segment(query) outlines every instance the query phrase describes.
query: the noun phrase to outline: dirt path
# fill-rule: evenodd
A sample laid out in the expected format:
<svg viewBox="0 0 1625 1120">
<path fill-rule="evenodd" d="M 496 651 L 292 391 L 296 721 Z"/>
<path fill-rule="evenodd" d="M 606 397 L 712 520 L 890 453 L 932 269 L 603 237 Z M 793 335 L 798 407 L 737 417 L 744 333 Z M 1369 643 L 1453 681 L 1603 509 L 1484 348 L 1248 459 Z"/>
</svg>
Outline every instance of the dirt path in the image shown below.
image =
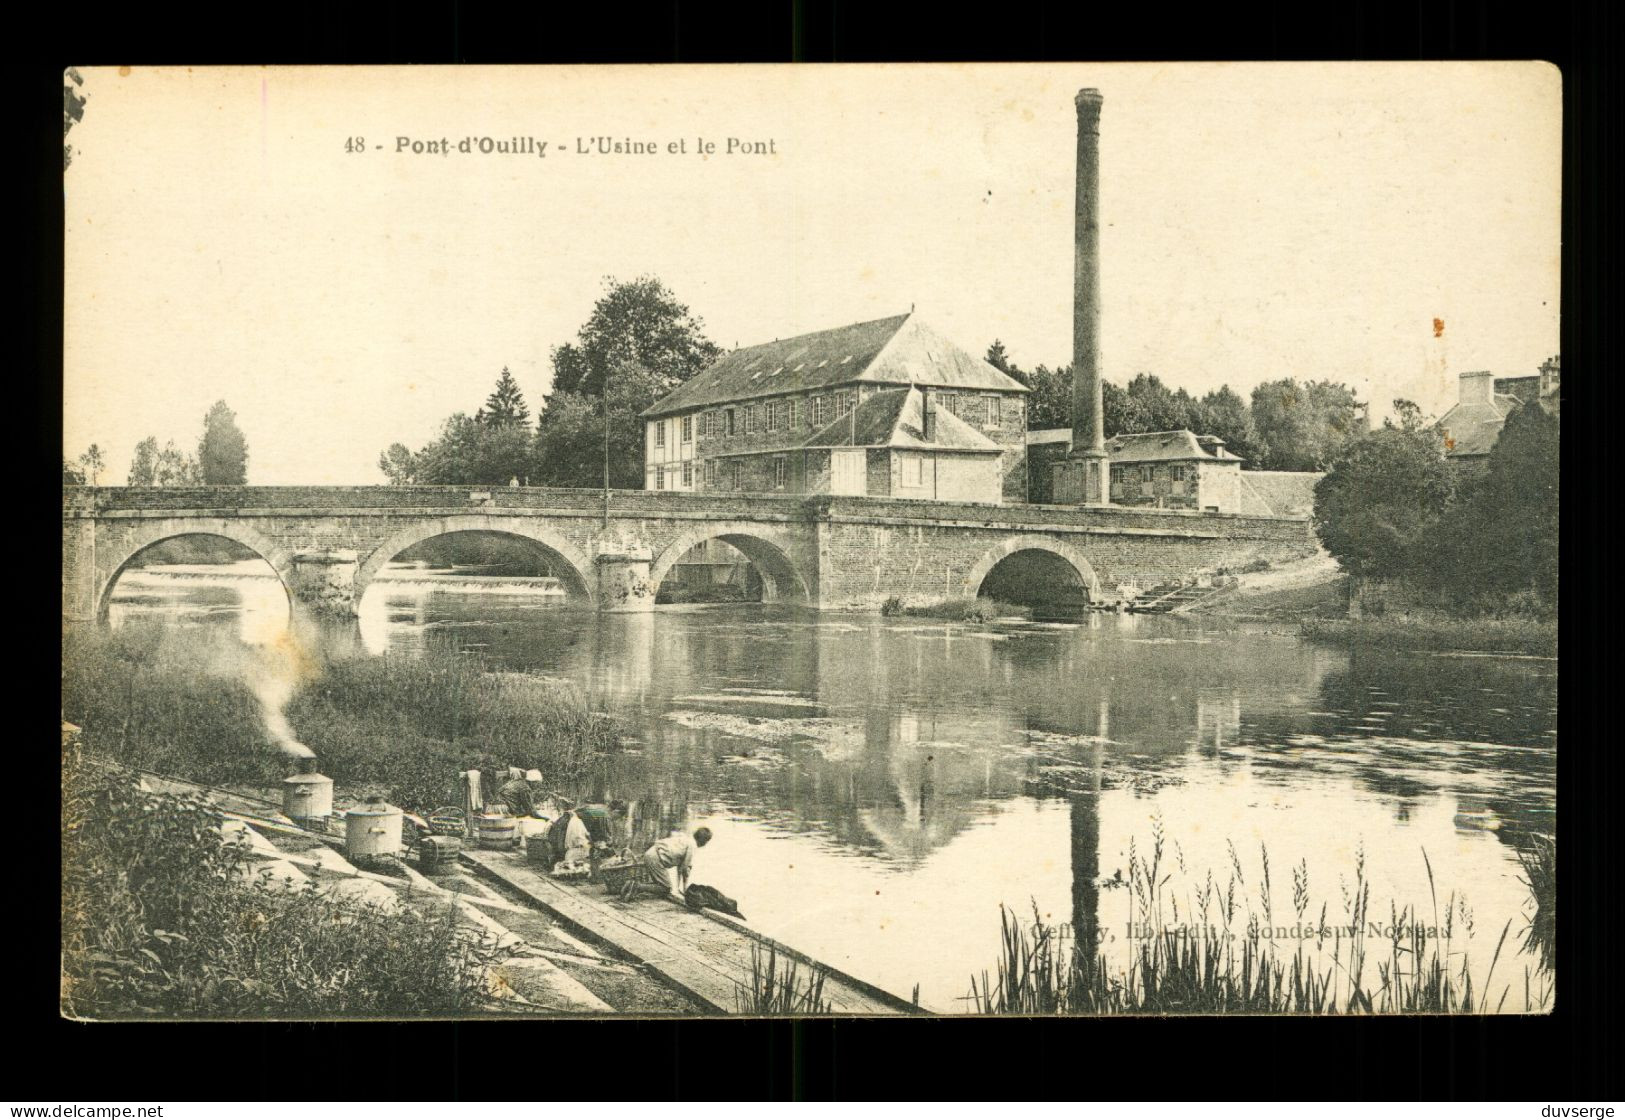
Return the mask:
<svg viewBox="0 0 1625 1120">
<path fill-rule="evenodd" d="M 1335 559 L 1323 551 L 1304 559 L 1265 571 L 1239 575 L 1237 586 L 1212 597 L 1190 609 L 1189 614 L 1242 619 L 1281 620 L 1340 617 L 1346 613 L 1344 585 L 1346 577 Z"/>
</svg>

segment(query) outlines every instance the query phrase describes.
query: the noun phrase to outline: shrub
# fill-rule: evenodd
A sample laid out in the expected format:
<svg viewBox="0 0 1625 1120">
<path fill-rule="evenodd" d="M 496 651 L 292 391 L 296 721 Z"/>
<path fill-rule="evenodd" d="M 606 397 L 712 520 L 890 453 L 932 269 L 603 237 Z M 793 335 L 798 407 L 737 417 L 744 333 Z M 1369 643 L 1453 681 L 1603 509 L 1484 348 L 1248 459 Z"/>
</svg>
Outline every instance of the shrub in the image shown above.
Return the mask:
<svg viewBox="0 0 1625 1120">
<path fill-rule="evenodd" d="M 899 596 L 890 596 L 881 604 L 880 611 L 881 616 L 897 616 L 903 614 L 905 609 L 903 601 Z"/>
<path fill-rule="evenodd" d="M 163 1013 L 215 1017 L 457 1013 L 480 1000 L 488 968 L 501 958 L 485 937 L 461 928 L 452 905 L 410 900 L 399 912 L 327 896 L 313 888 L 247 884 L 239 874 L 246 850 L 224 841 L 216 814 L 195 798 L 143 792 L 125 771 L 92 773 L 71 750 L 64 754 L 63 937 L 63 1003 L 66 1014 L 87 1017 L 128 1017 Z"/>
</svg>

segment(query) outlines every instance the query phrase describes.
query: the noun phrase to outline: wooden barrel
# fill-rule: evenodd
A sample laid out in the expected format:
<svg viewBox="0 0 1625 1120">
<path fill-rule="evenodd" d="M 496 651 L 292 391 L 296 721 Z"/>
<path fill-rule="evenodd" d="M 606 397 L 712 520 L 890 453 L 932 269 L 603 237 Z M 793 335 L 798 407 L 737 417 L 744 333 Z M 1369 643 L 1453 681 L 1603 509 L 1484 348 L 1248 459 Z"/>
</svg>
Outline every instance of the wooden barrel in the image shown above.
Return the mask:
<svg viewBox="0 0 1625 1120">
<path fill-rule="evenodd" d="M 431 835 L 425 837 L 420 841 L 418 851 L 420 869 L 426 873 L 442 872 L 453 869 L 456 865 L 461 846 L 460 838 L 452 836 Z"/>
<path fill-rule="evenodd" d="M 515 846 L 517 839 L 517 819 L 507 815 L 482 815 L 476 821 L 476 839 L 479 847 L 489 849 L 510 849 Z"/>
</svg>

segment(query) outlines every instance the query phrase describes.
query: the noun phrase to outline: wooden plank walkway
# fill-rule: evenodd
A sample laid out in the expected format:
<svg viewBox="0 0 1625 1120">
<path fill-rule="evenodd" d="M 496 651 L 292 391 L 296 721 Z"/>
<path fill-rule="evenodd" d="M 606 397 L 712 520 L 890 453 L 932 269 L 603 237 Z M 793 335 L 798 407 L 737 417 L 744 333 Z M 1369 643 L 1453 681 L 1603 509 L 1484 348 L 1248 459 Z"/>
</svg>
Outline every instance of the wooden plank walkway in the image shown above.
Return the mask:
<svg viewBox="0 0 1625 1120">
<path fill-rule="evenodd" d="M 739 987 L 750 988 L 752 947 L 775 949 L 781 959 L 789 956 L 804 965 L 828 970 L 822 993 L 835 1015 L 882 1016 L 925 1013 L 910 1001 L 834 969 L 753 930 L 737 920 L 709 911 L 695 911 L 666 900 L 647 897 L 630 904 L 611 899 L 597 887 L 585 890 L 562 884 L 532 867 L 518 853 L 465 849 L 463 860 L 545 908 L 575 928 L 640 962 L 651 972 L 712 1009 L 729 1013 L 739 1012 Z"/>
</svg>

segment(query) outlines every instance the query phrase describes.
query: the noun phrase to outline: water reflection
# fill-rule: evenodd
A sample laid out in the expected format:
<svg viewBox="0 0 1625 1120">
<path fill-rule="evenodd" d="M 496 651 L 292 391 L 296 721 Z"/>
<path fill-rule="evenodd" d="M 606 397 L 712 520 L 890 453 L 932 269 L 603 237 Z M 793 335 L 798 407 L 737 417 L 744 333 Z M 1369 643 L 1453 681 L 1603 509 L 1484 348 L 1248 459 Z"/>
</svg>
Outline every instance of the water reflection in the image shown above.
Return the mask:
<svg viewBox="0 0 1625 1120">
<path fill-rule="evenodd" d="M 1099 886 L 1127 870 L 1131 841 L 1144 853 L 1156 817 L 1177 860 L 1197 882 L 1209 869 L 1222 881 L 1239 858 L 1255 897 L 1262 846 L 1276 867 L 1277 914 L 1291 912 L 1288 866 L 1306 860 L 1315 896 L 1336 906 L 1362 848 L 1375 902 L 1428 902 L 1425 850 L 1437 883 L 1466 891 L 1482 929 L 1521 928 L 1515 844 L 1529 831 L 1550 832 L 1555 804 L 1555 663 L 1345 652 L 1278 635 L 1154 617 L 1092 615 L 1079 624 L 977 626 L 804 613 L 772 606 L 662 608 L 654 614 L 596 616 L 546 598 L 377 587 L 364 603 L 357 634 L 364 652 L 408 654 L 434 647 L 477 649 L 503 669 L 571 680 L 627 723 L 633 750 L 602 762 L 575 794 L 633 802 L 633 828 L 645 838 L 705 822 L 717 837 L 701 854 L 697 877 L 738 898 L 754 924 L 841 966 L 941 1009 L 957 1009 L 972 972 L 991 967 L 997 951 L 999 903 L 1064 922 L 1109 953 L 1126 953 L 1127 892 Z M 222 617 L 200 586 L 149 610 Z"/>
</svg>

